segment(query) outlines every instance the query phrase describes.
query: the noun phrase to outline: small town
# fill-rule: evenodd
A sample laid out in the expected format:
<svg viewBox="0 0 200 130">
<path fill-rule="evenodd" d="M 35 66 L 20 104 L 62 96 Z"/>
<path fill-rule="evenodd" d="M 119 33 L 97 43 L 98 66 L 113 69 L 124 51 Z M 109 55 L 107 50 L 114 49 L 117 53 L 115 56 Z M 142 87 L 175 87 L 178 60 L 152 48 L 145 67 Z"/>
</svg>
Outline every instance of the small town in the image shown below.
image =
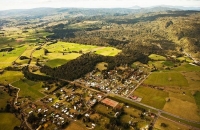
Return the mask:
<svg viewBox="0 0 200 130">
<path fill-rule="evenodd" d="M 58 129 L 63 128 L 71 122 L 79 122 L 84 123 L 86 128 L 91 129 L 95 128 L 96 126 L 101 127 L 121 129 L 119 126 L 118 121 L 111 125 L 106 123 L 110 119 L 119 119 L 115 117 L 121 117 L 120 122 L 122 120 L 125 125 L 123 126 L 125 129 L 130 127 L 137 128 L 141 125 L 144 130 L 150 128 L 156 117 L 156 115 L 150 112 L 147 112 L 141 109 L 134 108 L 134 106 L 130 106 L 124 103 L 113 100 L 109 97 L 110 94 L 114 94 L 126 97 L 139 102 L 143 99 L 129 96 L 138 85 L 147 75 L 147 73 L 139 69 L 134 69 L 127 67 L 119 67 L 118 69 L 112 70 L 108 72 L 104 70 L 100 71 L 99 70 L 95 70 L 85 75 L 85 77 L 73 81 L 74 84 L 70 84 L 61 88 L 46 96 L 38 101 L 34 102 L 29 102 L 26 106 L 24 113 L 27 117 L 27 121 L 32 125 L 33 129 L 35 123 L 36 127 L 39 123 L 40 124 L 38 129 L 47 127 L 51 126 L 50 128 Z M 35 113 L 41 119 L 35 122 Z M 44 92 L 49 90 L 48 88 L 44 88 Z M 21 104 L 20 99 L 16 104 Z M 104 120 L 103 122 L 99 122 L 100 120 Z M 132 109 L 135 112 L 131 112 Z"/>
</svg>

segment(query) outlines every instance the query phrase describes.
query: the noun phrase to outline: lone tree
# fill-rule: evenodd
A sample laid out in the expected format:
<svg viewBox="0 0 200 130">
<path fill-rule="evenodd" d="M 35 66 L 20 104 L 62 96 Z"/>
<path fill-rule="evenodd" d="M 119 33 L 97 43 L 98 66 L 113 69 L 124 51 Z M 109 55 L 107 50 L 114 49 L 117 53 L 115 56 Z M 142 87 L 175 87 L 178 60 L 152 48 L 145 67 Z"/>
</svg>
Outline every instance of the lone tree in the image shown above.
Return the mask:
<svg viewBox="0 0 200 130">
<path fill-rule="evenodd" d="M 161 127 L 167 127 L 167 124 L 163 123 L 161 123 Z"/>
</svg>

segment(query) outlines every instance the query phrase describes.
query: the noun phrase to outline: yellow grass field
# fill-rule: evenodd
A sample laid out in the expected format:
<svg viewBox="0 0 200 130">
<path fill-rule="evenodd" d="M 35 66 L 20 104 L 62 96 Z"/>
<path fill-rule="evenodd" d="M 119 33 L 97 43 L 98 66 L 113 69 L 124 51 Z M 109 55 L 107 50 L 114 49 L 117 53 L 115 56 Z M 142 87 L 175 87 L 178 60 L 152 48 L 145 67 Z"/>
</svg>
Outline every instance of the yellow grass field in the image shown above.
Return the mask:
<svg viewBox="0 0 200 130">
<path fill-rule="evenodd" d="M 22 72 L 16 71 L 5 71 L 4 73 L 0 75 L 0 83 L 11 83 L 15 81 L 18 81 L 21 77 L 22 79 L 23 75 Z"/>
<path fill-rule="evenodd" d="M 165 119 L 161 117 L 159 117 L 154 126 L 154 130 L 189 130 L 189 127 L 186 126 L 175 122 L 173 122 L 169 120 Z M 166 127 L 161 127 L 161 123 L 164 123 L 168 126 Z"/>
<path fill-rule="evenodd" d="M 163 109 L 163 110 L 171 113 L 186 119 L 197 121 L 200 121 L 200 115 L 198 113 L 198 109 L 195 103 L 192 103 L 187 101 L 183 101 L 179 99 L 172 97 L 170 97 L 170 101 L 166 103 Z"/>
<path fill-rule="evenodd" d="M 15 126 L 20 126 L 20 120 L 16 118 L 14 114 L 8 113 L 0 113 L 0 118 L 1 116 L 0 121 L 0 130 L 13 130 Z"/>
</svg>

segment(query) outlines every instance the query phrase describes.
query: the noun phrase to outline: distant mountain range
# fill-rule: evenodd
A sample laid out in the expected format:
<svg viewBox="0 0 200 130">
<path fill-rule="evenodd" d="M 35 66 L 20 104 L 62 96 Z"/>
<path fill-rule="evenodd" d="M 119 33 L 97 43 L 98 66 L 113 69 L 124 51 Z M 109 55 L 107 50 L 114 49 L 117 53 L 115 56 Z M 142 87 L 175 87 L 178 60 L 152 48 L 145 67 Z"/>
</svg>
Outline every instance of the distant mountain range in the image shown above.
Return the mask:
<svg viewBox="0 0 200 130">
<path fill-rule="evenodd" d="M 163 5 L 159 5 L 159 6 L 145 7 L 146 8 L 161 8 L 165 7 L 163 8 L 174 9 L 187 10 L 200 10 L 200 7 L 189 7 L 177 6 Z M 144 7 L 137 6 L 134 6 L 130 7 L 130 9 L 144 9 Z"/>
</svg>

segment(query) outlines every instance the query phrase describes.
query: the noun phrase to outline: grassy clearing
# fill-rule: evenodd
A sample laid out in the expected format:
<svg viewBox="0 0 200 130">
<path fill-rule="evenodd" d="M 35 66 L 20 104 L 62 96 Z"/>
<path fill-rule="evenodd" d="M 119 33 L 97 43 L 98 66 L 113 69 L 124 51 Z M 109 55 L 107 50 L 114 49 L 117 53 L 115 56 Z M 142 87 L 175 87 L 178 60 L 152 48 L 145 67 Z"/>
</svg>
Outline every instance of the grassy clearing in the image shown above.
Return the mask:
<svg viewBox="0 0 200 130">
<path fill-rule="evenodd" d="M 182 61 L 180 62 L 185 61 L 191 63 L 194 61 L 190 58 L 188 57 L 178 57 L 177 60 Z"/>
<path fill-rule="evenodd" d="M 111 108 L 106 106 L 102 104 L 98 104 L 95 106 L 95 110 L 101 114 L 105 114 L 110 117 L 113 117 L 115 113 L 113 111 Z"/>
<path fill-rule="evenodd" d="M 148 105 L 161 109 L 164 107 L 165 103 L 166 103 L 165 98 L 168 97 L 168 93 L 163 91 L 147 87 L 139 87 L 139 88 L 135 90 L 137 91 L 134 91 L 134 95 L 139 96 L 137 97 L 142 97 L 142 101 L 141 102 Z"/>
<path fill-rule="evenodd" d="M 0 83 L 6 84 L 14 82 L 18 80 L 23 77 L 23 76 L 22 72 L 16 71 L 5 71 L 0 77 Z"/>
<path fill-rule="evenodd" d="M 132 107 L 127 107 L 129 108 L 125 107 L 124 108 L 124 112 L 128 114 L 129 115 L 131 115 L 137 118 L 140 118 L 140 113 L 141 115 L 142 111 L 134 108 Z"/>
<path fill-rule="evenodd" d="M 86 127 L 84 126 L 85 125 L 79 122 L 74 122 L 70 123 L 70 125 L 64 130 L 86 130 Z"/>
<path fill-rule="evenodd" d="M 194 96 L 196 103 L 200 110 L 200 91 L 197 91 Z"/>
<path fill-rule="evenodd" d="M 94 53 L 106 56 L 114 56 L 118 54 L 120 51 L 121 53 L 121 51 L 115 48 L 111 47 L 105 47 L 101 49 L 99 49 Z"/>
<path fill-rule="evenodd" d="M 156 61 L 165 61 L 166 59 L 166 57 L 159 55 L 155 54 L 151 54 L 150 56 L 149 54 L 149 58 Z"/>
<path fill-rule="evenodd" d="M 154 126 L 154 129 L 165 130 L 179 130 L 177 129 L 182 130 L 188 130 L 189 128 L 187 126 L 177 123 L 171 121 L 163 118 L 159 117 Z M 168 126 L 166 127 L 161 127 L 161 123 L 164 123 Z"/>
<path fill-rule="evenodd" d="M 163 110 L 171 113 L 177 115 L 186 119 L 197 121 L 200 121 L 200 117 L 198 111 L 198 109 L 195 103 L 192 103 L 187 101 L 183 101 L 179 99 L 172 97 L 170 97 L 170 101 L 166 103 L 163 109 Z"/>
<path fill-rule="evenodd" d="M 96 68 L 97 68 L 102 71 L 102 70 L 106 70 L 108 68 L 106 67 L 108 64 L 104 62 L 100 62 L 102 63 L 98 63 L 96 66 Z"/>
<path fill-rule="evenodd" d="M 45 63 L 45 65 L 46 65 L 53 68 L 56 67 L 57 67 L 68 62 L 67 60 L 63 59 L 52 59 L 54 60 L 50 60 Z"/>
<path fill-rule="evenodd" d="M 0 113 L 0 118 L 1 116 L 0 121 L 0 130 L 13 130 L 15 126 L 20 126 L 20 120 L 16 118 L 14 114 L 8 113 Z"/>
<path fill-rule="evenodd" d="M 36 82 L 25 79 L 22 80 L 20 80 L 18 81 L 13 83 L 12 85 L 16 87 L 20 88 L 19 96 L 26 97 L 30 97 L 34 99 L 32 100 L 35 100 L 44 96 L 44 94 L 40 93 L 39 89 L 40 91 L 42 88 L 42 82 Z"/>
<path fill-rule="evenodd" d="M 155 72 L 151 74 L 144 82 L 146 84 L 158 86 L 172 86 L 187 87 L 189 86 L 187 81 L 185 77 L 180 73 L 176 72 Z"/>
<path fill-rule="evenodd" d="M 130 115 L 123 115 L 120 117 L 120 121 L 124 123 L 126 123 L 130 121 L 132 119 Z"/>
<path fill-rule="evenodd" d="M 3 89 L 0 89 L 0 109 L 5 109 L 7 102 L 7 100 L 8 102 L 11 98 L 7 92 L 3 91 Z"/>
</svg>

